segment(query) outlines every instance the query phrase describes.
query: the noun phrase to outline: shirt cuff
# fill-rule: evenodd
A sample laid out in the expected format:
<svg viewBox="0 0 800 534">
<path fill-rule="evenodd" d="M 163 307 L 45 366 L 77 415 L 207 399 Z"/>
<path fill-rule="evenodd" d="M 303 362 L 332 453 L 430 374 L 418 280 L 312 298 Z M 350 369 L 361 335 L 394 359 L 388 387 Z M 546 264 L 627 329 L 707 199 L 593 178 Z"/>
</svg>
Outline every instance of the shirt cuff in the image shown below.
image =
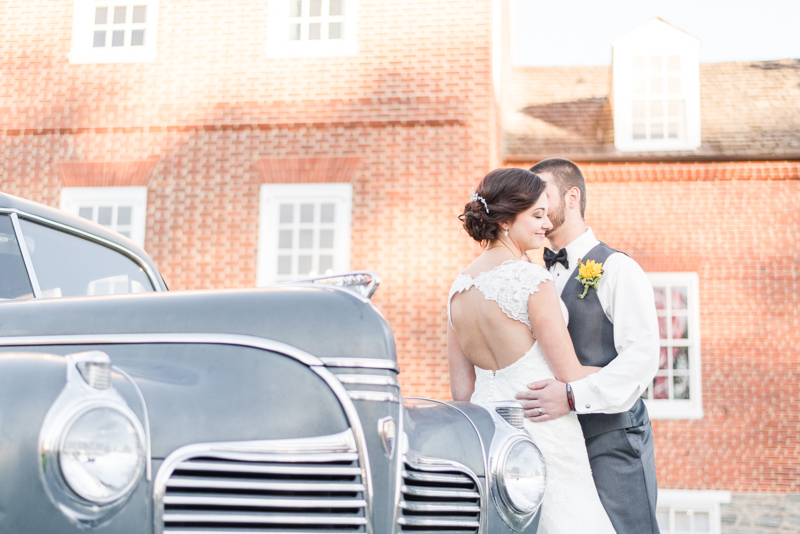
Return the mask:
<svg viewBox="0 0 800 534">
<path fill-rule="evenodd" d="M 602 411 L 603 402 L 600 396 L 582 380 L 570 383 L 572 390 L 575 403 L 575 410 L 578 414 L 597 413 Z"/>
</svg>

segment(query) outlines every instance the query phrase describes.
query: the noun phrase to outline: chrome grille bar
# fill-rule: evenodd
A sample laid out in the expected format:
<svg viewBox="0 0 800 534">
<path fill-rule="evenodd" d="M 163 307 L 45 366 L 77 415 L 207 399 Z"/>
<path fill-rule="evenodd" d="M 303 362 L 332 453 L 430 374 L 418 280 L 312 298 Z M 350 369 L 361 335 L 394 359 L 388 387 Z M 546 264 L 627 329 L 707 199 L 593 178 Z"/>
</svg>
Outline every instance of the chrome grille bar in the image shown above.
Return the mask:
<svg viewBox="0 0 800 534">
<path fill-rule="evenodd" d="M 165 523 L 173 522 L 178 523 L 212 523 L 216 524 L 231 523 L 260 524 L 273 524 L 286 525 L 290 524 L 311 525 L 345 525 L 358 526 L 367 524 L 366 518 L 360 517 L 330 516 L 301 516 L 279 515 L 268 515 L 252 513 L 243 514 L 195 513 L 189 514 L 165 513 L 164 518 Z"/>
<path fill-rule="evenodd" d="M 313 499 L 307 498 L 303 499 L 295 498 L 289 499 L 285 498 L 213 496 L 212 497 L 196 495 L 170 495 L 165 497 L 164 503 L 168 505 L 199 506 L 206 506 L 221 507 L 225 506 L 236 507 L 281 508 L 307 508 L 311 509 L 318 508 L 363 508 L 366 504 L 365 500 Z"/>
<path fill-rule="evenodd" d="M 181 462 L 174 470 L 179 471 L 195 471 L 214 472 L 247 473 L 281 474 L 288 475 L 320 475 L 333 476 L 337 475 L 356 476 L 361 475 L 361 469 L 357 467 L 302 466 L 280 465 L 275 466 L 265 465 L 252 465 L 244 463 L 239 464 L 227 463 L 215 463 L 199 461 Z M 340 455 L 335 459 L 342 460 Z"/>
<path fill-rule="evenodd" d="M 190 488 L 223 489 L 254 490 L 296 492 L 364 492 L 364 485 L 359 484 L 315 483 L 255 482 L 244 480 L 225 480 L 205 478 L 180 478 L 176 477 L 170 479 L 167 484 L 167 488 Z"/>
</svg>

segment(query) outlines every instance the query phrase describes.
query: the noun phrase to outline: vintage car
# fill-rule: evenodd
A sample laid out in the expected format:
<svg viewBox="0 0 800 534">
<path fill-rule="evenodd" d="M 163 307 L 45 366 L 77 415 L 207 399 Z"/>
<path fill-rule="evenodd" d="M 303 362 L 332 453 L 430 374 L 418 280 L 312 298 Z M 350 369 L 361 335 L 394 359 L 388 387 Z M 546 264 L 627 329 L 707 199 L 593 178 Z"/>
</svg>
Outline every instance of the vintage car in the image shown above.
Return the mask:
<svg viewBox="0 0 800 534">
<path fill-rule="evenodd" d="M 363 272 L 259 289 L 170 292 L 148 255 L 129 240 L 87 220 L 8 195 L 0 194 L 0 533 L 61 533 L 95 531 L 105 533 L 465 533 L 536 532 L 546 483 L 544 459 L 522 426 L 521 407 L 513 402 L 484 405 L 400 397 L 394 339 L 388 323 L 368 299 L 380 283 L 376 274 Z"/>
</svg>

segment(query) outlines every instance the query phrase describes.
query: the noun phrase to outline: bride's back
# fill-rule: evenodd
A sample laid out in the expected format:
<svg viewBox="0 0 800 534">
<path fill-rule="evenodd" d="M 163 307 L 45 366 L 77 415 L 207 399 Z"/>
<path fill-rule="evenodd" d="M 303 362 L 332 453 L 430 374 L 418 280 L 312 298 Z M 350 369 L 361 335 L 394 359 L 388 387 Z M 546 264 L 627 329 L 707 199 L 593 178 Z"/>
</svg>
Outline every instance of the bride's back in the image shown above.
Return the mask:
<svg viewBox="0 0 800 534">
<path fill-rule="evenodd" d="M 528 321 L 527 310 L 529 290 L 531 283 L 537 284 L 546 279 L 546 271 L 538 266 L 519 261 L 505 262 L 499 265 L 493 265 L 480 258 L 462 272 L 454 284 L 450 304 L 450 318 L 459 342 L 468 361 L 479 368 L 493 370 L 505 368 L 517 361 L 531 348 L 535 341 L 532 331 L 524 321 Z"/>
</svg>

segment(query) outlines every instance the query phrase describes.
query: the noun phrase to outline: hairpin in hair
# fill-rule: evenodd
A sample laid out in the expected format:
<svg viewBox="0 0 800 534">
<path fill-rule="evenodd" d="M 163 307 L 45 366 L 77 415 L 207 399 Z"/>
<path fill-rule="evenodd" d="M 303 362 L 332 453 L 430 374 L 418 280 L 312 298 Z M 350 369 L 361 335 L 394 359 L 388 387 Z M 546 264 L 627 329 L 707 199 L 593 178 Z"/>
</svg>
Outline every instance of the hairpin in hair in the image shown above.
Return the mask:
<svg viewBox="0 0 800 534">
<path fill-rule="evenodd" d="M 489 211 L 488 205 L 485 199 L 476 193 L 473 188 L 471 196 L 471 201 L 475 201 L 478 200 L 482 202 L 488 215 Z"/>
</svg>

